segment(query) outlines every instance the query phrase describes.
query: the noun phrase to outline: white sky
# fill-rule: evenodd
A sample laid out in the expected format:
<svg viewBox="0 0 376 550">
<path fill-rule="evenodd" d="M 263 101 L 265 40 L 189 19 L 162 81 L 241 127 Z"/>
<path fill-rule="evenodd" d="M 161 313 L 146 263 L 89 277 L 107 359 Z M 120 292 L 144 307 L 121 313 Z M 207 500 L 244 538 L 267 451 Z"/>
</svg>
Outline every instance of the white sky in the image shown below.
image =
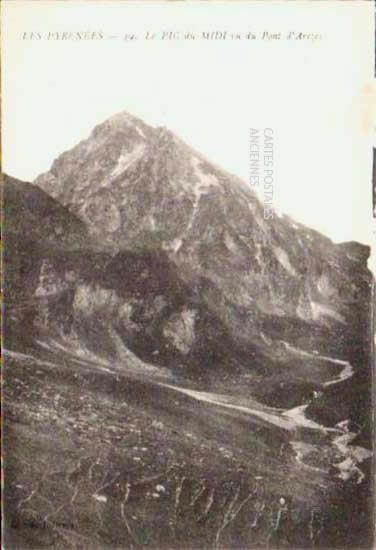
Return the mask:
<svg viewBox="0 0 376 550">
<path fill-rule="evenodd" d="M 3 75 L 3 170 L 23 180 L 33 180 L 39 173 L 48 170 L 54 158 L 87 136 L 95 125 L 119 111 L 126 110 L 152 125 L 165 125 L 210 159 L 246 180 L 249 176 L 249 128 L 272 128 L 274 132 L 275 159 L 274 186 L 276 206 L 300 221 L 321 231 L 336 241 L 355 239 L 367 243 L 371 243 L 371 139 L 374 96 L 373 73 L 373 3 L 353 1 L 294 2 L 171 2 L 167 3 L 8 1 L 2 5 Z M 321 32 L 324 39 L 315 42 L 265 41 L 138 41 L 130 43 L 123 40 L 81 41 L 21 40 L 24 32 L 102 31 L 108 34 L 150 31 L 162 32 L 172 30 L 197 32 L 215 30 L 286 32 L 290 31 Z"/>
</svg>

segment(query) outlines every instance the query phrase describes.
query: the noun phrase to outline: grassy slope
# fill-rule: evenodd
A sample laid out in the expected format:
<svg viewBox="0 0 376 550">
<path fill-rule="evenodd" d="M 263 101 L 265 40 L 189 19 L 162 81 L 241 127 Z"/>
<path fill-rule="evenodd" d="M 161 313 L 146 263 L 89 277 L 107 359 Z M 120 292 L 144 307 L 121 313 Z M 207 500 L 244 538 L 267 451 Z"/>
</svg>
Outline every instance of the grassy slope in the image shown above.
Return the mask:
<svg viewBox="0 0 376 550">
<path fill-rule="evenodd" d="M 43 363 L 27 358 L 8 358 L 5 391 L 7 406 L 5 423 L 8 542 L 5 547 L 14 550 L 18 548 L 157 548 L 161 550 L 187 548 L 274 548 L 351 547 L 355 540 L 366 549 L 369 539 L 367 521 L 351 507 L 355 492 L 343 507 L 343 491 L 365 491 L 351 484 L 333 483 L 328 476 L 297 463 L 281 435 L 266 436 L 262 425 L 244 425 L 229 418 L 228 431 L 225 419 L 215 412 L 210 419 L 206 409 L 174 396 L 163 399 L 123 376 L 85 369 L 81 370 L 71 363 Z M 355 533 L 342 528 L 346 512 L 362 531 Z M 187 421 L 181 427 L 181 415 L 173 416 L 174 407 L 181 411 Z M 366 494 L 358 494 L 356 498 L 366 500 Z"/>
</svg>

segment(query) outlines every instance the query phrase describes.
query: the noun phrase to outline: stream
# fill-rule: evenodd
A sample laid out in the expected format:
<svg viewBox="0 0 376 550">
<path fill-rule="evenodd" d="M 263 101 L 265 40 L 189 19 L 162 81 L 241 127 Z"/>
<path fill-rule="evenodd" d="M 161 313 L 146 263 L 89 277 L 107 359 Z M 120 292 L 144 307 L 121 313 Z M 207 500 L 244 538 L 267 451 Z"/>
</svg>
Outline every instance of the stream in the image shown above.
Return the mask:
<svg viewBox="0 0 376 550">
<path fill-rule="evenodd" d="M 365 479 L 365 475 L 359 467 L 360 463 L 372 456 L 372 452 L 366 448 L 350 445 L 358 433 L 349 431 L 349 419 L 340 422 L 333 428 L 325 426 L 307 418 L 306 413 L 309 403 L 285 410 L 265 406 L 255 401 L 255 408 L 237 405 L 229 402 L 230 396 L 198 391 L 162 383 L 158 384 L 169 388 L 198 400 L 215 405 L 240 411 L 262 419 L 268 423 L 291 432 L 293 436 L 298 433 L 300 428 L 307 428 L 330 436 L 329 443 L 331 447 L 326 454 L 332 458 L 325 468 L 319 468 L 305 462 L 304 458 L 309 455 L 322 454 L 323 444 L 313 444 L 305 441 L 292 439 L 290 445 L 294 449 L 296 460 L 301 466 L 313 470 L 328 473 L 330 465 L 339 470 L 336 476 L 344 481 L 354 478 L 358 485 Z M 312 359 L 324 360 L 344 366 L 342 370 L 337 377 L 324 383 L 324 387 L 337 384 L 353 376 L 354 370 L 351 364 L 347 361 L 317 354 L 311 354 L 285 343 L 286 347 L 303 356 L 308 356 Z"/>
<path fill-rule="evenodd" d="M 291 434 L 290 444 L 295 454 L 296 462 L 303 468 L 322 472 L 327 474 L 332 466 L 338 470 L 337 477 L 345 482 L 353 478 L 359 484 L 365 479 L 365 475 L 360 468 L 359 464 L 372 456 L 372 452 L 362 447 L 350 445 L 358 433 L 349 431 L 349 419 L 338 423 L 335 427 L 328 427 L 308 418 L 306 414 L 309 403 L 303 404 L 290 409 L 273 408 L 253 400 L 249 400 L 250 406 L 233 404 L 234 396 L 200 391 L 165 383 L 166 382 L 153 381 L 157 386 L 164 387 L 202 402 L 244 413 L 262 420 L 269 424 L 285 430 Z M 335 378 L 323 384 L 325 386 L 336 384 L 352 376 L 354 372 L 351 364 L 345 361 L 309 353 L 302 350 L 296 350 L 303 356 L 324 360 L 343 365 L 341 373 Z M 22 360 L 33 360 L 42 364 L 54 366 L 51 362 L 41 360 L 35 357 L 17 352 L 4 350 L 6 354 Z M 317 444 L 307 440 L 307 434 L 303 434 L 302 430 L 318 432 L 325 437 Z M 320 457 L 320 468 L 307 462 L 308 456 L 315 456 Z M 119 368 L 114 369 L 104 369 L 113 374 L 119 374 Z M 322 457 L 326 457 L 324 468 L 322 464 Z"/>
</svg>

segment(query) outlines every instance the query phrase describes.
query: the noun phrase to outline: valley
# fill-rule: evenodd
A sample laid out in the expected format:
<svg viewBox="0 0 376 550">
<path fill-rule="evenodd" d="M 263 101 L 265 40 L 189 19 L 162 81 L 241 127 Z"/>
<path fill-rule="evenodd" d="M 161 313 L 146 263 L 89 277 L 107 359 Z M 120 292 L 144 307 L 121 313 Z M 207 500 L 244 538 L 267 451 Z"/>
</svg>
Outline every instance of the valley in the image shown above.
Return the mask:
<svg viewBox="0 0 376 550">
<path fill-rule="evenodd" d="M 199 392 L 164 383 L 133 372 L 125 374 L 120 365 L 106 368 L 61 354 L 57 357 L 39 350 L 33 350 L 34 355 L 8 351 L 6 357 L 12 376 L 5 388 L 7 426 L 6 437 L 9 466 L 7 479 L 9 486 L 8 516 L 13 518 L 9 526 L 9 547 L 98 548 L 150 548 L 203 547 L 208 548 L 249 547 L 308 548 L 328 541 L 331 535 L 338 545 L 332 524 L 333 518 L 327 515 L 335 495 L 345 490 L 359 497 L 365 490 L 362 468 L 368 471 L 371 453 L 365 449 L 347 447 L 352 435 L 344 427 L 328 428 L 306 419 L 303 412 L 274 410 L 257 403 L 252 407 L 231 404 L 231 398 Z M 371 526 L 362 521 L 362 537 L 366 535 Z M 350 540 L 340 539 L 343 545 Z"/>
</svg>

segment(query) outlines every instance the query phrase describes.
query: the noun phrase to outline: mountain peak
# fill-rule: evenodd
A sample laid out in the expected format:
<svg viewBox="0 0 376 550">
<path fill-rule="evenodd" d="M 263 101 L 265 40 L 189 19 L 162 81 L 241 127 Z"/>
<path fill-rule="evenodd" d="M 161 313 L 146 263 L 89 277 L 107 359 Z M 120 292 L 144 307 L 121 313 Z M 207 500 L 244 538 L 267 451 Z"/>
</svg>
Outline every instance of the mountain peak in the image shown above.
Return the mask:
<svg viewBox="0 0 376 550">
<path fill-rule="evenodd" d="M 108 118 L 107 120 L 111 122 L 124 121 L 130 121 L 143 122 L 135 116 L 130 113 L 126 110 L 119 111 L 121 112 L 116 113 Z"/>
<path fill-rule="evenodd" d="M 117 113 L 108 118 L 106 122 L 111 125 L 115 126 L 126 125 L 132 125 L 146 127 L 147 125 L 140 119 L 125 110 Z"/>
<path fill-rule="evenodd" d="M 122 135 L 128 134 L 132 137 L 147 139 L 150 137 L 154 130 L 152 127 L 147 125 L 140 119 L 132 115 L 127 111 L 124 110 L 112 116 L 96 126 L 93 131 L 89 139 L 101 137 L 109 139 L 114 133 Z"/>
</svg>

